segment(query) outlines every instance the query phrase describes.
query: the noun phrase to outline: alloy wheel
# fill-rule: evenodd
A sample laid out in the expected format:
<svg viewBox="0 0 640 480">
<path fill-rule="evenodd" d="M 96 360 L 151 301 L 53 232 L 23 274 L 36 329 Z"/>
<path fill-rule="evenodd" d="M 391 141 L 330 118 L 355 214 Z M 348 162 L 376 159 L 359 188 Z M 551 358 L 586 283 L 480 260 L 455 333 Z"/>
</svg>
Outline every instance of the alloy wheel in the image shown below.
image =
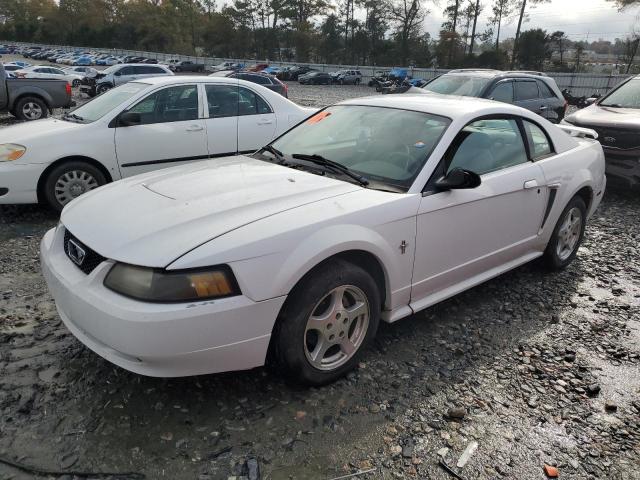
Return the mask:
<svg viewBox="0 0 640 480">
<path fill-rule="evenodd" d="M 307 322 L 304 341 L 305 356 L 312 366 L 320 370 L 333 370 L 344 364 L 352 358 L 364 341 L 367 334 L 371 314 L 368 299 L 361 289 L 353 285 L 345 285 L 333 289 L 316 304 Z"/>
<path fill-rule="evenodd" d="M 72 170 L 66 172 L 57 179 L 55 186 L 55 196 L 60 205 L 65 205 L 75 198 L 99 186 L 98 181 L 88 172 L 80 170 Z"/>
<path fill-rule="evenodd" d="M 22 110 L 24 117 L 30 120 L 36 120 L 42 118 L 43 114 L 43 110 L 41 106 L 34 102 L 28 102 L 23 105 Z"/>
<path fill-rule="evenodd" d="M 558 231 L 558 238 L 556 248 L 556 253 L 559 259 L 563 261 L 570 257 L 574 252 L 580 238 L 583 220 L 582 217 L 582 213 L 579 208 L 575 207 L 569 210 L 563 222 Z"/>
</svg>

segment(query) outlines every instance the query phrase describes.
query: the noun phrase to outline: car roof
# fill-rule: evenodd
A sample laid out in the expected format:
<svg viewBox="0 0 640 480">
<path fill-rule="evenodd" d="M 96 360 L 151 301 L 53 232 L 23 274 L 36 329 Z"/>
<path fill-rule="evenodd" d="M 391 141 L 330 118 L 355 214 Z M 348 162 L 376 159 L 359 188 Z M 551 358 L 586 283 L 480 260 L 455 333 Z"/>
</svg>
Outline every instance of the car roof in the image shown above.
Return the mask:
<svg viewBox="0 0 640 480">
<path fill-rule="evenodd" d="M 411 94 L 407 93 L 400 95 L 382 95 L 350 99 L 338 103 L 345 105 L 364 105 L 403 109 L 424 112 L 454 119 L 467 116 L 472 114 L 478 116 L 499 113 L 522 115 L 523 109 L 514 105 L 481 98 L 436 94 L 432 93 L 418 94 Z"/>
<path fill-rule="evenodd" d="M 238 82 L 242 85 L 247 85 L 254 86 L 257 84 L 240 79 L 234 79 L 227 77 L 220 77 L 184 75 L 168 75 L 166 76 L 162 76 L 150 77 L 138 80 L 137 83 L 143 83 L 153 85 L 166 85 L 164 84 L 182 83 L 186 81 L 190 83 L 224 83 L 226 84 Z"/>
<path fill-rule="evenodd" d="M 483 78 L 496 78 L 500 77 L 509 78 L 521 78 L 544 79 L 550 79 L 547 75 L 541 72 L 531 71 L 506 71 L 487 69 L 458 69 L 456 70 L 452 70 L 442 75 L 461 76 L 471 76 Z"/>
</svg>

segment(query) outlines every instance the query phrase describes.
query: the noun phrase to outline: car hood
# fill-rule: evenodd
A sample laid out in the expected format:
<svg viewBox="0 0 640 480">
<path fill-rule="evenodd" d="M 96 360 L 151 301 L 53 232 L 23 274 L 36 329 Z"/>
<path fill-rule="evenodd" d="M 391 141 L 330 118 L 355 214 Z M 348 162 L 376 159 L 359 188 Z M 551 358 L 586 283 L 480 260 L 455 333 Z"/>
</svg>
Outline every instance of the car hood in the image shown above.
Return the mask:
<svg viewBox="0 0 640 480">
<path fill-rule="evenodd" d="M 26 122 L 0 129 L 0 143 L 14 143 L 21 144 L 27 147 L 27 154 L 24 158 L 27 162 L 29 153 L 29 140 L 36 138 L 40 139 L 46 136 L 57 137 L 63 132 L 77 130 L 87 126 L 87 124 L 78 123 L 61 120 L 53 118 L 44 119 Z"/>
<path fill-rule="evenodd" d="M 577 126 L 586 127 L 628 127 L 636 129 L 640 128 L 640 109 L 604 107 L 595 104 L 576 112 L 566 117 L 565 120 Z"/>
<path fill-rule="evenodd" d="M 238 156 L 209 160 L 140 175 L 116 182 L 84 195 L 71 203 L 63 210 L 61 219 L 66 228 L 81 241 L 104 257 L 131 264 L 153 267 L 165 267 L 185 253 L 217 237 L 248 224 L 281 212 L 358 190 L 362 187 L 350 183 L 297 170 L 248 157 Z"/>
</svg>

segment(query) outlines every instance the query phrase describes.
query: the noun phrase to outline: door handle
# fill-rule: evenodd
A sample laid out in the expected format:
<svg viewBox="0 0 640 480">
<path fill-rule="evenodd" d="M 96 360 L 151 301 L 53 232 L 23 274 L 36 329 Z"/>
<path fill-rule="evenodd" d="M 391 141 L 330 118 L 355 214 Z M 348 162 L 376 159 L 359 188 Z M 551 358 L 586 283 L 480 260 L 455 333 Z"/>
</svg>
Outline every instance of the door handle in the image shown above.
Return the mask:
<svg viewBox="0 0 640 480">
<path fill-rule="evenodd" d="M 538 187 L 538 182 L 534 179 L 526 181 L 525 181 L 523 186 L 525 190 L 526 189 L 530 189 Z"/>
<path fill-rule="evenodd" d="M 272 124 L 273 122 L 273 120 L 267 119 L 262 119 L 264 120 L 260 120 L 256 123 L 259 125 L 265 125 Z"/>
<path fill-rule="evenodd" d="M 185 130 L 188 132 L 193 132 L 202 131 L 203 129 L 203 127 L 198 125 L 191 125 Z"/>
<path fill-rule="evenodd" d="M 543 107 L 542 105 L 539 109 L 540 111 L 544 111 L 548 109 L 548 107 L 543 105 Z"/>
</svg>

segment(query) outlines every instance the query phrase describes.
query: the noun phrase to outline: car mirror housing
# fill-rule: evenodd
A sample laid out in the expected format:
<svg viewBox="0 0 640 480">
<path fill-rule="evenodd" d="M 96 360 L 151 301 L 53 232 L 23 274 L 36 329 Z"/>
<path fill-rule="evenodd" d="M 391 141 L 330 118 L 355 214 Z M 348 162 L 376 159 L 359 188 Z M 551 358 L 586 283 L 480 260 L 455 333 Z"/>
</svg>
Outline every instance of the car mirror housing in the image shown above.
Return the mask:
<svg viewBox="0 0 640 480">
<path fill-rule="evenodd" d="M 118 121 L 119 126 L 125 127 L 139 125 L 141 122 L 141 117 L 140 113 L 134 112 L 123 112 L 119 117 L 119 123 Z"/>
<path fill-rule="evenodd" d="M 457 189 L 470 189 L 478 187 L 481 183 L 481 178 L 477 173 L 461 168 L 455 168 L 447 174 L 436 181 L 435 185 L 439 190 L 443 191 Z"/>
</svg>

